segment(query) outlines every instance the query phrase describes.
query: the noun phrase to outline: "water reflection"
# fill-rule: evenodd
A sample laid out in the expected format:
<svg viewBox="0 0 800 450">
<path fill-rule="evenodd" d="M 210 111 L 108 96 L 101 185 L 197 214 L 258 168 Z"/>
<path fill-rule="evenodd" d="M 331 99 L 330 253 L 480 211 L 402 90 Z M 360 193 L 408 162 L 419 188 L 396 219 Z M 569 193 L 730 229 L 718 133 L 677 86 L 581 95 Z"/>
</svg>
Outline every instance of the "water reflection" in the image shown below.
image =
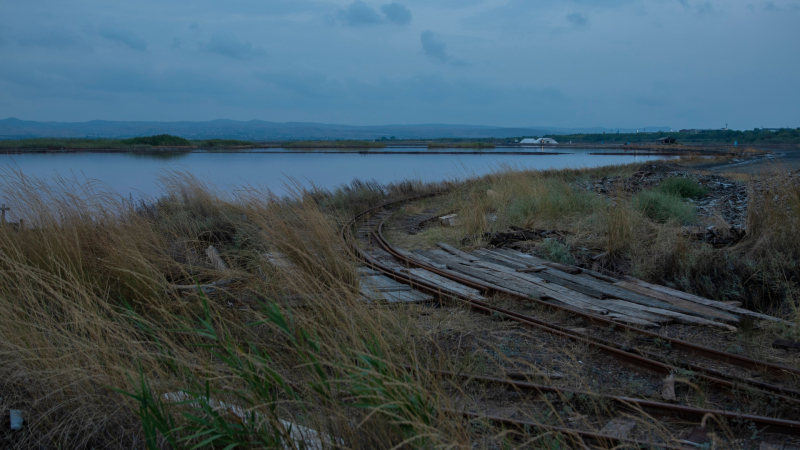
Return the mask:
<svg viewBox="0 0 800 450">
<path fill-rule="evenodd" d="M 172 161 L 188 157 L 192 152 L 137 152 L 135 153 L 123 153 L 124 155 L 135 158 L 144 159 L 148 159 L 164 161 Z"/>
</svg>

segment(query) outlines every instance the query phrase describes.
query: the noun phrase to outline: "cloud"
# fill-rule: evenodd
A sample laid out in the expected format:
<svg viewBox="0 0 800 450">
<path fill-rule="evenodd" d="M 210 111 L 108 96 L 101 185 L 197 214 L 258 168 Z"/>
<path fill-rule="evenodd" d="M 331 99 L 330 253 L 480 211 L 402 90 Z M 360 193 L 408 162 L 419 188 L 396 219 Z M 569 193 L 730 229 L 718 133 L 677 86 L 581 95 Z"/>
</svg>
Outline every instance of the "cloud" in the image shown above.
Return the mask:
<svg viewBox="0 0 800 450">
<path fill-rule="evenodd" d="M 340 20 L 349 26 L 356 26 L 369 25 L 381 23 L 383 19 L 377 11 L 360 0 L 356 0 L 345 9 L 339 11 L 338 16 Z"/>
<path fill-rule="evenodd" d="M 356 0 L 345 9 L 338 10 L 338 19 L 346 25 L 352 27 L 390 23 L 398 25 L 407 25 L 411 22 L 412 16 L 411 11 L 405 6 L 397 2 L 388 3 L 381 6 L 382 16 L 377 10 L 360 0 Z"/>
<path fill-rule="evenodd" d="M 448 54 L 447 54 L 445 42 L 431 30 L 428 30 L 421 33 L 420 38 L 423 49 L 428 56 L 446 63 L 450 59 Z"/>
<path fill-rule="evenodd" d="M 406 25 L 410 23 L 412 19 L 412 15 L 410 10 L 402 4 L 395 2 L 382 5 L 381 8 L 382 11 L 390 22 L 400 25 Z"/>
<path fill-rule="evenodd" d="M 230 34 L 223 34 L 215 33 L 206 44 L 199 44 L 201 52 L 216 54 L 240 60 L 248 60 L 254 57 L 261 56 L 265 54 L 264 50 L 259 48 L 254 48 L 250 42 L 244 42 L 239 40 L 234 36 Z"/>
<path fill-rule="evenodd" d="M 578 27 L 582 27 L 588 25 L 588 20 L 586 16 L 580 13 L 575 12 L 567 15 L 567 19 L 573 26 Z"/>
<path fill-rule="evenodd" d="M 114 27 L 108 27 L 101 29 L 99 34 L 106 39 L 122 44 L 132 49 L 140 51 L 145 51 L 147 47 L 147 43 L 141 38 L 132 32 L 122 29 Z"/>
<path fill-rule="evenodd" d="M 777 5 L 772 1 L 768 1 L 763 4 L 762 8 L 764 11 L 775 12 L 793 12 L 800 11 L 800 5 L 796 4 Z M 752 5 L 748 5 L 752 10 Z"/>
<path fill-rule="evenodd" d="M 687 10 L 693 10 L 699 15 L 717 15 L 718 10 L 712 2 L 708 1 L 692 3 L 688 0 L 677 0 L 677 2 Z"/>
<path fill-rule="evenodd" d="M 25 47 L 37 47 L 63 50 L 71 48 L 92 48 L 78 36 L 62 30 L 51 30 L 36 33 L 32 35 L 15 38 L 18 44 Z"/>
</svg>

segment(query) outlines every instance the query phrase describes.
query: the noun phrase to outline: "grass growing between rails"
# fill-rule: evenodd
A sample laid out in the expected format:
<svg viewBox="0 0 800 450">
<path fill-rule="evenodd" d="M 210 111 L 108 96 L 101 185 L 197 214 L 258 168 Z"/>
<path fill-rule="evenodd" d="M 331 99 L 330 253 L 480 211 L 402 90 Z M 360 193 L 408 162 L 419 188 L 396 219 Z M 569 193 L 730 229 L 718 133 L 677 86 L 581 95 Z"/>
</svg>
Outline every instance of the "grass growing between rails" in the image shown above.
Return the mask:
<svg viewBox="0 0 800 450">
<path fill-rule="evenodd" d="M 380 142 L 353 140 L 336 140 L 334 141 L 293 141 L 285 143 L 281 147 L 291 149 L 322 148 L 385 148 L 387 144 Z"/>
<path fill-rule="evenodd" d="M 427 148 L 452 148 L 475 149 L 491 149 L 496 147 L 494 143 L 480 142 L 458 142 L 454 143 L 436 142 L 431 142 L 427 144 Z"/>
<path fill-rule="evenodd" d="M 6 149 L 11 150 L 57 150 L 122 149 L 128 148 L 133 149 L 169 147 L 190 148 L 202 148 L 247 147 L 255 146 L 254 142 L 236 140 L 216 139 L 192 141 L 172 135 L 163 134 L 159 135 L 126 139 L 100 139 L 78 138 L 42 138 L 15 140 L 0 140 L 0 150 Z"/>
</svg>

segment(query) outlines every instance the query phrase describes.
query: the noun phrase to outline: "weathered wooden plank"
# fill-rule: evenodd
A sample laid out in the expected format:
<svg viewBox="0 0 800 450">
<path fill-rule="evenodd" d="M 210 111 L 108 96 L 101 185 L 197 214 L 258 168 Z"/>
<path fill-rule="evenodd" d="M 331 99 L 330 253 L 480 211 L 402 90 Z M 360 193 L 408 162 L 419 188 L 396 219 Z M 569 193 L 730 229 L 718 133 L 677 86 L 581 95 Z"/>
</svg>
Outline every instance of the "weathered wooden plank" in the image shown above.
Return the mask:
<svg viewBox="0 0 800 450">
<path fill-rule="evenodd" d="M 530 267 L 520 268 L 516 269 L 517 272 L 528 273 L 537 273 L 546 270 L 546 267 L 540 266 L 528 266 Z"/>
<path fill-rule="evenodd" d="M 434 250 L 427 254 L 432 258 L 436 258 L 439 262 L 447 264 L 448 268 L 468 275 L 484 282 L 488 282 L 521 295 L 534 295 L 546 298 L 552 298 L 562 303 L 590 312 L 602 314 L 614 313 L 613 318 L 619 321 L 645 326 L 653 327 L 660 323 L 667 323 L 672 319 L 640 311 L 633 305 L 615 304 L 608 307 L 603 303 L 582 294 L 557 285 L 551 285 L 527 274 L 517 273 L 512 269 L 480 260 L 473 263 L 464 260 L 458 261 L 457 256 Z"/>
<path fill-rule="evenodd" d="M 726 324 L 694 316 L 683 314 L 676 312 L 657 308 L 653 308 L 642 305 L 634 304 L 625 302 L 628 304 L 626 305 L 631 305 L 640 310 L 653 314 L 671 318 L 673 320 L 678 323 L 693 325 L 698 325 L 709 326 L 722 329 L 728 331 L 737 331 L 736 327 Z M 624 302 L 621 300 L 606 300 L 607 303 L 615 302 Z"/>
<path fill-rule="evenodd" d="M 614 285 L 627 290 L 652 297 L 675 305 L 685 309 L 694 311 L 698 315 L 705 317 L 718 319 L 725 322 L 738 323 L 740 318 L 732 314 L 710 307 L 702 305 L 665 294 L 661 292 L 649 289 L 630 282 L 620 281 Z"/>
<path fill-rule="evenodd" d="M 459 257 L 468 261 L 474 261 L 480 258 L 475 256 L 457 249 L 445 243 L 437 243 L 437 246 L 441 248 L 447 252 Z"/>
<path fill-rule="evenodd" d="M 417 261 L 434 268 L 441 269 L 446 269 L 445 265 L 437 263 L 431 260 L 422 254 L 418 252 L 416 253 L 407 251 L 399 248 L 395 248 L 395 252 L 396 251 L 407 258 Z"/>
<path fill-rule="evenodd" d="M 604 308 L 599 307 L 577 296 L 583 295 L 559 286 L 547 286 L 541 279 L 534 279 L 540 284 L 530 283 L 520 289 L 518 281 L 531 281 L 526 279 L 518 280 L 498 277 L 494 274 L 487 273 L 485 268 L 471 268 L 469 261 L 453 254 L 438 250 L 431 250 L 423 255 L 435 262 L 448 266 L 448 271 L 462 278 L 471 279 L 475 282 L 494 289 L 507 290 L 523 296 L 528 296 L 532 294 L 531 290 L 541 293 L 540 297 L 550 299 L 569 308 L 573 308 L 595 314 L 605 315 L 610 319 L 621 322 L 646 327 L 654 327 L 658 324 L 643 318 L 635 317 L 618 312 L 611 312 Z M 477 262 L 479 258 L 469 257 Z M 513 269 L 507 268 L 506 269 L 513 273 Z M 468 256 L 467 252 L 460 252 Z"/>
<path fill-rule="evenodd" d="M 412 290 L 407 291 L 389 292 L 381 292 L 381 297 L 389 303 L 398 303 L 403 302 L 407 303 L 412 302 L 428 302 L 434 300 L 433 296 Z"/>
<path fill-rule="evenodd" d="M 360 279 L 362 284 L 378 290 L 386 292 L 394 290 L 394 291 L 401 290 L 410 290 L 411 288 L 392 279 L 382 275 L 375 276 L 365 276 Z"/>
<path fill-rule="evenodd" d="M 600 293 L 605 297 L 612 297 L 649 307 L 672 311 L 686 315 L 696 315 L 711 319 L 716 319 L 731 322 L 738 322 L 738 318 L 732 315 L 710 310 L 701 310 L 697 308 L 689 308 L 683 305 L 645 295 L 640 292 L 633 292 L 627 289 L 600 281 L 589 274 L 585 273 L 574 275 L 573 275 L 551 267 L 546 271 L 536 275 L 550 282 L 562 284 L 574 290 L 578 290 L 590 296 L 596 296 L 573 286 L 576 284 L 588 287 Z M 569 283 L 562 283 L 552 278 L 558 278 L 566 281 Z M 538 263 L 538 258 L 530 257 Z"/>
<path fill-rule="evenodd" d="M 471 299 L 479 300 L 483 300 L 482 294 L 478 290 L 464 286 L 460 284 L 436 274 L 417 268 L 419 269 L 406 269 L 405 271 L 415 279 L 418 279 L 440 287 L 442 290 L 465 296 Z"/>
<path fill-rule="evenodd" d="M 497 276 L 504 280 L 506 284 L 496 283 L 504 286 L 509 283 L 519 285 L 519 281 L 526 281 L 528 286 L 533 285 L 540 297 L 544 296 L 558 299 L 560 301 L 586 309 L 591 308 L 592 310 L 598 307 L 648 322 L 652 327 L 657 323 L 664 323 L 671 320 L 641 311 L 637 308 L 628 306 L 623 303 L 611 305 L 601 300 L 596 300 L 582 293 L 554 283 L 548 283 L 540 277 L 525 273 L 519 273 L 514 269 L 494 264 L 484 260 L 480 260 L 470 263 L 477 269 L 489 270 L 493 271 L 492 275 Z M 569 302 L 581 302 L 582 305 Z M 498 276 L 500 272 L 505 276 Z"/>
<path fill-rule="evenodd" d="M 580 268 L 576 267 L 554 262 L 543 262 L 542 264 L 548 267 L 550 267 L 572 275 L 576 275 L 581 273 L 584 271 Z"/>
<path fill-rule="evenodd" d="M 725 304 L 725 303 L 707 299 L 663 286 L 653 284 L 631 277 L 625 277 L 624 281 L 627 281 L 641 286 L 650 289 L 703 305 L 712 307 L 743 316 L 766 320 L 776 321 L 794 325 L 793 323 L 782 319 L 754 312 L 749 310 Z"/>
</svg>

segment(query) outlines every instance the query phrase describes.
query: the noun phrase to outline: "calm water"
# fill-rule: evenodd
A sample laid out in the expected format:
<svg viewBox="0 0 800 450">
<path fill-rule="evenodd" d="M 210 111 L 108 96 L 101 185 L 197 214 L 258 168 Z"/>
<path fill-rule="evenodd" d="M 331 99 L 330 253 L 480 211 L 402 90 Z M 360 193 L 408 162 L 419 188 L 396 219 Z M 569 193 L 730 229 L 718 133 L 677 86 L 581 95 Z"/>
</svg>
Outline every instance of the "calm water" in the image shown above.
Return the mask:
<svg viewBox="0 0 800 450">
<path fill-rule="evenodd" d="M 494 155 L 490 153 L 453 155 L 445 154 L 365 154 L 261 153 L 253 152 L 231 153 L 136 154 L 130 153 L 63 153 L 0 155 L 0 165 L 19 171 L 28 176 L 47 178 L 60 175 L 72 178 L 98 180 L 105 183 L 124 197 L 141 195 L 154 196 L 160 194 L 156 181 L 156 175 L 166 170 L 185 170 L 226 190 L 248 185 L 269 188 L 279 195 L 287 192 L 284 183 L 293 178 L 306 186 L 314 185 L 327 188 L 332 188 L 357 178 L 364 180 L 377 180 L 383 183 L 408 179 L 431 181 L 459 178 L 484 174 L 503 165 L 537 169 L 590 167 L 651 161 L 659 157 L 635 155 L 588 155 L 594 150 L 559 148 L 547 150 L 563 153 L 558 155 Z M 398 150 L 419 151 L 424 149 L 410 148 Z M 523 149 L 528 152 L 536 149 Z"/>
</svg>

